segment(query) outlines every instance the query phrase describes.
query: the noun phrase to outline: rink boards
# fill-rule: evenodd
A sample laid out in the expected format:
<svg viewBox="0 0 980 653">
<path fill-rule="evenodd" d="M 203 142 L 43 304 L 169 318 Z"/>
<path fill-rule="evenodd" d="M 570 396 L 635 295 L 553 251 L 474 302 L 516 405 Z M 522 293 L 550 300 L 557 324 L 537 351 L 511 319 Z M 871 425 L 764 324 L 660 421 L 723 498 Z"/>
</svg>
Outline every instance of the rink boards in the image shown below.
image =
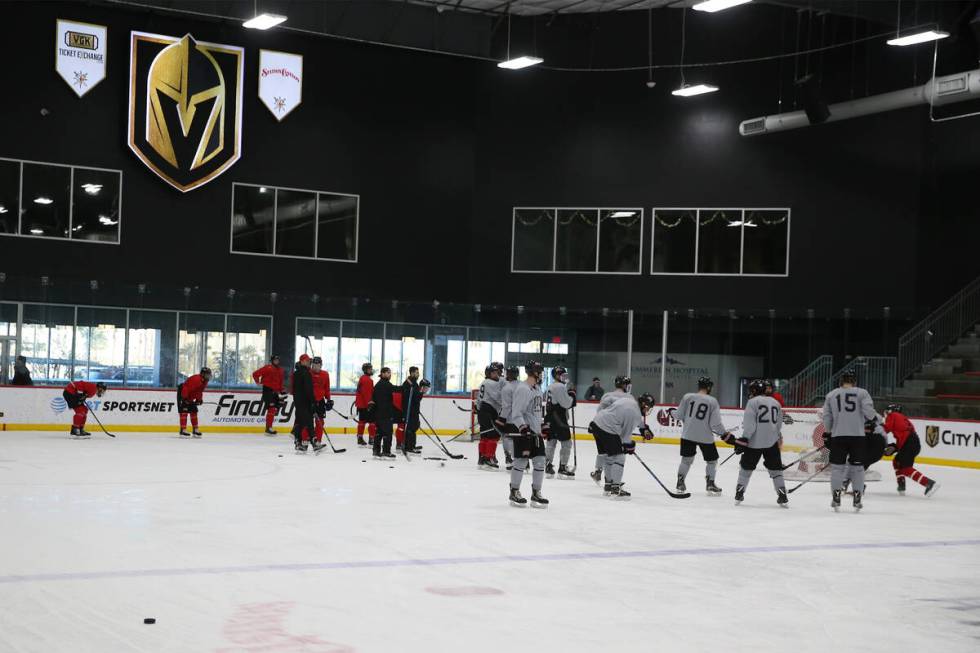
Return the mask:
<svg viewBox="0 0 980 653">
<path fill-rule="evenodd" d="M 123 432 L 165 432 L 177 429 L 176 391 L 172 389 L 114 389 L 103 397 L 90 399 L 89 406 L 108 429 Z M 2 387 L 0 391 L 0 430 L 60 430 L 69 428 L 72 414 L 62 398 L 62 387 Z M 922 442 L 920 461 L 933 464 L 980 468 L 980 422 L 913 418 L 913 422 Z M 264 428 L 264 414 L 260 393 L 252 391 L 214 391 L 205 393 L 205 404 L 199 408 L 202 427 L 211 432 L 238 433 L 261 433 Z M 422 401 L 422 414 L 439 435 L 455 435 L 471 427 L 472 415 L 459 407 L 468 407 L 469 397 L 430 396 Z M 812 447 L 814 430 L 819 422 L 819 408 L 791 408 L 784 411 L 792 420 L 783 426 L 784 448 L 794 452 Z M 336 411 L 327 414 L 326 426 L 329 433 L 350 434 L 356 432 L 356 422 L 351 418 L 353 395 L 348 393 L 333 393 Z M 649 422 L 655 436 L 654 443 L 677 444 L 681 433 L 680 423 L 670 418 L 664 425 L 652 417 Z M 597 409 L 597 402 L 581 402 L 574 412 L 577 438 L 591 440 L 587 427 Z M 722 423 L 731 430 L 742 423 L 742 409 L 726 408 L 722 410 Z M 277 416 L 276 429 L 285 432 L 293 417 L 292 397 L 289 397 L 283 411 Z"/>
</svg>

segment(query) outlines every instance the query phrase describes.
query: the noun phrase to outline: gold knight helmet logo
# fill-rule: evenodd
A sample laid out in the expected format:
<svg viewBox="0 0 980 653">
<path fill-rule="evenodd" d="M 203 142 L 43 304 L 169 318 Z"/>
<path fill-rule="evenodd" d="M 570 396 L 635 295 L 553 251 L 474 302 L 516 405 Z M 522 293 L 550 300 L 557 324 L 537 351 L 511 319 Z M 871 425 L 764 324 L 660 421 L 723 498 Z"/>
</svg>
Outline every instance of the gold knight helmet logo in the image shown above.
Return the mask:
<svg viewBox="0 0 980 653">
<path fill-rule="evenodd" d="M 939 442 L 940 435 L 940 431 L 939 426 L 927 425 L 926 430 L 926 437 L 925 437 L 927 444 L 931 447 L 935 447 Z"/>
<path fill-rule="evenodd" d="M 139 158 L 160 177 L 183 192 L 199 187 L 221 174 L 241 156 L 243 50 L 237 47 L 196 41 L 189 33 L 181 38 L 133 32 L 131 46 L 129 145 Z"/>
</svg>

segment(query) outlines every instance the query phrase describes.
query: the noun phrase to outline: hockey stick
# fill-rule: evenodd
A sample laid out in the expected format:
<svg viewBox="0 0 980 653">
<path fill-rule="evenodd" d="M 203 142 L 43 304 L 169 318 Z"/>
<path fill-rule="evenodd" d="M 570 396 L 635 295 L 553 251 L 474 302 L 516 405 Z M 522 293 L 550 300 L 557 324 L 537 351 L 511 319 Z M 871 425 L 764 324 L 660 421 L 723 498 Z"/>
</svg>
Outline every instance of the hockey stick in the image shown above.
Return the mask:
<svg viewBox="0 0 980 653">
<path fill-rule="evenodd" d="M 471 406 L 470 410 L 463 407 L 456 403 L 455 399 L 454 399 L 452 400 L 451 400 L 454 406 L 459 410 L 463 412 L 469 413 L 473 413 L 475 412 Z"/>
<path fill-rule="evenodd" d="M 799 483 L 791 489 L 787 490 L 787 494 L 791 493 L 798 489 L 804 485 L 809 482 L 826 469 L 829 464 L 822 467 L 813 474 L 804 480 Z"/>
<path fill-rule="evenodd" d="M 89 411 L 104 433 L 110 437 L 115 438 L 116 436 L 106 430 L 104 426 L 99 419 L 94 411 Z"/>
<path fill-rule="evenodd" d="M 446 455 L 455 460 L 463 459 L 466 457 L 461 454 L 453 454 L 448 450 L 443 442 L 436 437 L 434 437 L 428 432 L 426 432 L 426 436 L 436 444 Z M 420 411 L 420 416 L 425 422 L 430 431 L 434 434 L 437 433 L 422 413 Z"/>
<path fill-rule="evenodd" d="M 356 401 L 352 402 L 349 408 L 349 413 L 352 419 L 355 415 L 355 411 Z"/>
<path fill-rule="evenodd" d="M 651 469 L 634 450 L 633 455 L 649 473 L 654 479 L 664 490 L 667 494 L 673 498 L 680 499 L 685 499 L 691 496 L 690 492 L 678 493 L 674 492 L 667 488 Z"/>
<path fill-rule="evenodd" d="M 339 449 L 334 446 L 328 434 L 324 430 L 323 436 L 326 440 L 330 446 L 334 453 L 342 453 L 348 450 L 345 448 L 341 448 Z"/>
<path fill-rule="evenodd" d="M 338 411 L 334 408 L 330 409 L 343 419 L 349 422 L 351 418 L 348 417 Z"/>
<path fill-rule="evenodd" d="M 794 461 L 782 466 L 782 470 L 785 470 L 809 458 L 815 454 L 821 451 L 826 449 L 826 445 L 822 445 L 822 446 L 802 454 Z"/>
<path fill-rule="evenodd" d="M 444 461 L 448 459 L 445 458 L 439 457 L 424 457 L 423 460 L 424 460 Z"/>
<path fill-rule="evenodd" d="M 575 411 L 573 406 L 571 410 L 571 420 L 572 422 L 571 426 L 573 433 L 572 432 L 573 450 L 573 472 L 577 470 L 577 441 L 574 436 L 575 424 Z"/>
</svg>

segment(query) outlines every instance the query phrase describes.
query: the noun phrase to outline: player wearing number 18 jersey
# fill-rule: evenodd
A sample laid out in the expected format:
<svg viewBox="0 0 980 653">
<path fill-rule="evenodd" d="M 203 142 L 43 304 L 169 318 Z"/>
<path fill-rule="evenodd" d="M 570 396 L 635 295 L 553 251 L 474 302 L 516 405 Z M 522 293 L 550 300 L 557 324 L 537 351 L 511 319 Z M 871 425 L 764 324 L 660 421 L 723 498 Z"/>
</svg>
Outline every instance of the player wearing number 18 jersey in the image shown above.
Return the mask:
<svg viewBox="0 0 980 653">
<path fill-rule="evenodd" d="M 721 493 L 721 488 L 715 485 L 715 477 L 719 455 L 714 440 L 714 436 L 729 436 L 721 422 L 719 402 L 710 395 L 714 382 L 706 376 L 698 379 L 698 392 L 686 394 L 681 400 L 676 413 L 677 419 L 683 420 L 683 425 L 680 445 L 681 461 L 678 471 L 677 488 L 680 493 L 686 491 L 685 478 L 695 457 L 696 452 L 699 448 L 706 463 L 706 488 L 709 495 L 716 496 Z"/>
</svg>

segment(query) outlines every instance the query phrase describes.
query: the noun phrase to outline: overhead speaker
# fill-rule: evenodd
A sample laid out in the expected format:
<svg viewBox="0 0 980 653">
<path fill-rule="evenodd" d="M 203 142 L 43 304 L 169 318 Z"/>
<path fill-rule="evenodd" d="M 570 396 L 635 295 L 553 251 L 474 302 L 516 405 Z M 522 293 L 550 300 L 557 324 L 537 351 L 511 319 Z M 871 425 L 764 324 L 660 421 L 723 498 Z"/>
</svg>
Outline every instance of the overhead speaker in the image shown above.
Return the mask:
<svg viewBox="0 0 980 653">
<path fill-rule="evenodd" d="M 811 74 L 797 80 L 795 83 L 799 90 L 804 110 L 811 125 L 825 122 L 831 115 L 828 105 L 823 96 L 818 82 L 815 76 Z"/>
</svg>

